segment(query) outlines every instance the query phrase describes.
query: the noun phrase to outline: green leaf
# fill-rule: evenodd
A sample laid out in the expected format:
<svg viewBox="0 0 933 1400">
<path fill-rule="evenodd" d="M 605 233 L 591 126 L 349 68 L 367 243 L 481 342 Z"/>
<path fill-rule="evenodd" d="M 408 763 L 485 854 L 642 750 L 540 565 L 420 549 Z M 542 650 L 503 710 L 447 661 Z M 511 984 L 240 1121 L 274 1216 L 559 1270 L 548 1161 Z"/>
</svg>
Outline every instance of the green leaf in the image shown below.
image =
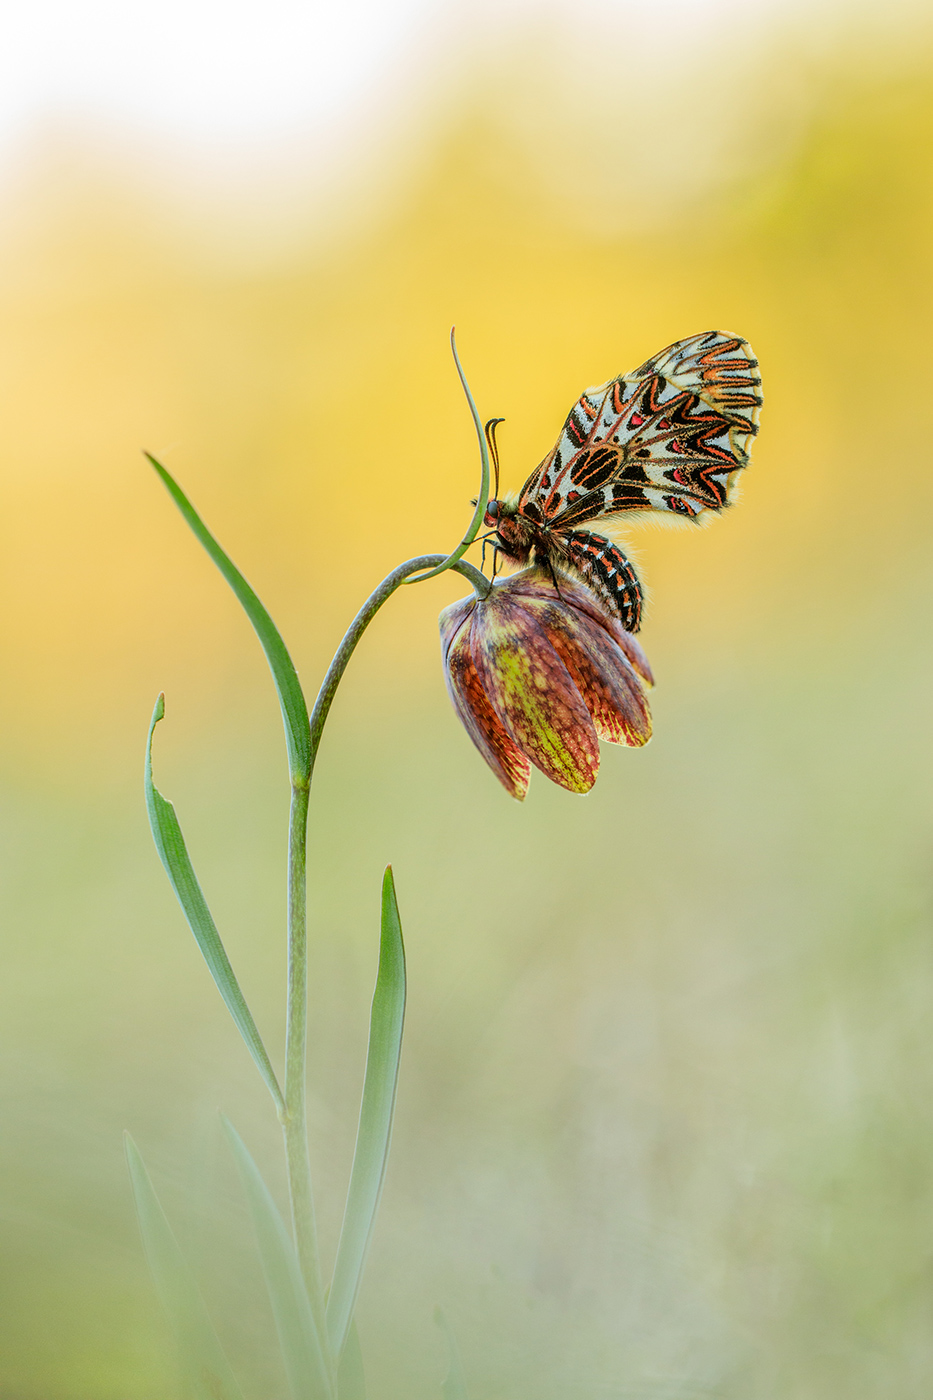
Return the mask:
<svg viewBox="0 0 933 1400">
<path fill-rule="evenodd" d="M 202 1297 L 154 1190 L 149 1175 L 136 1146 L 129 1134 L 125 1134 L 125 1150 L 145 1253 L 160 1301 L 177 1342 L 184 1380 L 190 1393 L 199 1400 L 242 1400 L 242 1392 L 231 1370 L 207 1311 Z"/>
<path fill-rule="evenodd" d="M 269 1090 L 280 1114 L 284 1113 L 284 1100 L 268 1055 L 232 968 L 192 866 L 174 808 L 155 787 L 152 778 L 152 744 L 155 727 L 164 715 L 164 695 L 159 695 L 154 708 L 148 735 L 145 769 L 145 795 L 152 834 L 160 858 L 217 987 Z"/>
<path fill-rule="evenodd" d="M 352 1321 L 350 1327 L 338 1369 L 338 1387 L 337 1392 L 338 1400 L 366 1400 L 365 1380 L 363 1362 L 356 1323 Z"/>
<path fill-rule="evenodd" d="M 452 1330 L 441 1308 L 437 1306 L 434 1316 L 435 1322 L 445 1336 L 448 1350 L 448 1372 L 442 1386 L 444 1400 L 470 1400 L 467 1389 L 458 1346 Z"/>
<path fill-rule="evenodd" d="M 371 1014 L 369 1044 L 356 1146 L 327 1312 L 327 1324 L 331 1350 L 339 1358 L 347 1338 L 384 1181 L 394 1113 L 406 998 L 406 978 L 404 946 L 392 870 L 388 867 L 383 880 L 380 956 Z"/>
<path fill-rule="evenodd" d="M 190 502 L 167 470 L 151 454 L 145 453 L 147 458 L 159 475 L 191 529 L 225 578 L 245 611 L 263 648 L 272 674 L 283 715 L 292 777 L 304 783 L 308 782 L 311 766 L 310 728 L 307 706 L 294 665 L 279 632 L 266 609 L 252 588 L 204 524 Z"/>
<path fill-rule="evenodd" d="M 270 1194 L 251 1156 L 234 1128 L 226 1118 L 221 1119 L 232 1147 L 248 1204 L 278 1333 L 284 1363 L 293 1400 L 333 1400 L 334 1390 L 322 1340 L 318 1333 L 294 1246 Z"/>
<path fill-rule="evenodd" d="M 482 525 L 489 497 L 490 481 L 490 467 L 487 441 L 481 419 L 459 359 L 455 338 L 455 329 L 451 328 L 450 341 L 455 364 L 468 404 L 478 440 L 481 459 L 481 484 L 473 516 L 463 539 L 453 552 L 429 571 L 406 580 L 410 584 L 422 582 L 449 569 L 459 561 L 476 538 Z"/>
</svg>

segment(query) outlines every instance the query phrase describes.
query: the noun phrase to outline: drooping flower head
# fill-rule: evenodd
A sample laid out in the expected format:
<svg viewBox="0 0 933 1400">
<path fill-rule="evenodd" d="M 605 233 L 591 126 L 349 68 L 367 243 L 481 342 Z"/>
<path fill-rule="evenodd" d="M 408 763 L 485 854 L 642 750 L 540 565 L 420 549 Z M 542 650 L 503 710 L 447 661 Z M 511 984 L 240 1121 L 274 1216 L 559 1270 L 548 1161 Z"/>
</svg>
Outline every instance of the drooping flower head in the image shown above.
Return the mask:
<svg viewBox="0 0 933 1400">
<path fill-rule="evenodd" d="M 650 668 L 636 639 L 603 611 L 590 592 L 563 575 L 558 589 L 545 569 L 534 567 L 494 584 L 488 597 L 463 599 L 444 610 L 439 621 L 447 687 L 457 713 L 480 752 L 508 791 L 520 801 L 527 791 L 531 763 L 568 791 L 584 793 L 593 786 L 599 767 L 599 739 L 638 747 L 650 738 L 651 723 L 645 690 L 654 683 Z"/>
</svg>

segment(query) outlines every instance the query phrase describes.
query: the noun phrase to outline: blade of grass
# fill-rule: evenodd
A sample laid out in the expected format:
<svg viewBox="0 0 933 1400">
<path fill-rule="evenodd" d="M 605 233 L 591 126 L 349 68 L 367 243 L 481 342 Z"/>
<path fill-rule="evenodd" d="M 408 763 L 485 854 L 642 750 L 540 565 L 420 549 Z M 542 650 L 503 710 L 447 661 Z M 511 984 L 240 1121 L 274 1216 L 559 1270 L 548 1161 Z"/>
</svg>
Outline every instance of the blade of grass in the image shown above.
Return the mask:
<svg viewBox="0 0 933 1400">
<path fill-rule="evenodd" d="M 177 1343 L 185 1382 L 197 1400 L 242 1400 L 242 1393 L 226 1358 L 197 1285 L 190 1271 L 152 1185 L 149 1175 L 134 1141 L 127 1132 L 125 1136 L 126 1156 L 146 1258 L 159 1298 Z"/>
<path fill-rule="evenodd" d="M 184 493 L 167 470 L 150 454 L 146 453 L 147 458 L 158 474 L 193 532 L 229 584 L 252 624 L 265 654 L 272 674 L 282 711 L 293 781 L 307 783 L 311 764 L 310 730 L 307 706 L 294 665 L 279 632 L 266 609 L 250 585 L 207 528 Z"/>
<path fill-rule="evenodd" d="M 306 926 L 306 827 L 309 789 L 313 757 L 307 705 L 293 663 L 282 638 L 264 605 L 207 527 L 173 477 L 150 453 L 145 454 L 192 530 L 230 586 L 254 628 L 270 667 L 283 716 L 292 789 L 289 831 L 287 932 L 288 948 L 288 981 L 286 1019 L 286 1058 L 284 1099 L 276 1084 L 274 1096 L 285 1136 L 291 1201 L 296 1241 L 315 1314 L 323 1329 L 323 1291 L 320 1281 L 312 1187 L 307 1148 L 306 1095 L 307 977 Z"/>
<path fill-rule="evenodd" d="M 443 1400 L 470 1400 L 467 1389 L 458 1346 L 452 1330 L 441 1308 L 436 1306 L 434 1317 L 435 1322 L 445 1337 L 448 1351 L 448 1373 L 442 1385 Z"/>
<path fill-rule="evenodd" d="M 277 1329 L 284 1363 L 293 1400 L 333 1400 L 334 1390 L 325 1351 L 325 1342 L 318 1333 L 295 1249 L 275 1204 L 251 1156 L 231 1123 L 224 1117 L 222 1122 L 232 1148 L 246 1197 Z"/>
<path fill-rule="evenodd" d="M 152 775 L 152 744 L 155 727 L 164 715 L 164 695 L 159 695 L 154 708 L 148 735 L 145 769 L 145 795 L 153 839 L 172 886 L 217 987 L 275 1103 L 281 1117 L 285 1112 L 284 1099 L 270 1060 L 232 968 L 194 871 L 173 806 L 154 786 Z"/>
<path fill-rule="evenodd" d="M 380 957 L 371 1013 L 369 1043 L 357 1138 L 347 1198 L 327 1310 L 327 1329 L 332 1353 L 339 1359 L 347 1338 L 384 1181 L 394 1113 L 406 998 L 406 979 L 404 945 L 391 866 L 385 872 L 382 894 Z"/>
<path fill-rule="evenodd" d="M 346 1344 L 341 1357 L 338 1372 L 337 1400 L 366 1400 L 366 1394 L 364 1368 L 358 1333 L 355 1322 L 351 1322 Z"/>
</svg>

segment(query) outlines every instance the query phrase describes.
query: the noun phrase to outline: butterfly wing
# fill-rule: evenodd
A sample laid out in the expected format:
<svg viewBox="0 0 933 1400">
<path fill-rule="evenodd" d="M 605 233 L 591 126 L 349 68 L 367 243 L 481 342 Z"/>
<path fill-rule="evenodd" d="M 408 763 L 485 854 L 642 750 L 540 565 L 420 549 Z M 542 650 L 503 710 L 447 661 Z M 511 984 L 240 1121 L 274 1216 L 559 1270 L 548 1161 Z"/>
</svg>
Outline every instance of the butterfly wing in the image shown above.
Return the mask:
<svg viewBox="0 0 933 1400">
<path fill-rule="evenodd" d="M 526 482 L 519 499 L 519 511 L 534 521 L 561 531 L 596 517 L 635 511 L 664 511 L 688 518 L 725 508 L 734 496 L 738 473 L 747 465 L 761 405 L 760 374 L 750 346 L 743 339 L 720 332 L 708 332 L 672 344 L 633 371 L 586 391 L 570 412 L 555 448 Z"/>
</svg>

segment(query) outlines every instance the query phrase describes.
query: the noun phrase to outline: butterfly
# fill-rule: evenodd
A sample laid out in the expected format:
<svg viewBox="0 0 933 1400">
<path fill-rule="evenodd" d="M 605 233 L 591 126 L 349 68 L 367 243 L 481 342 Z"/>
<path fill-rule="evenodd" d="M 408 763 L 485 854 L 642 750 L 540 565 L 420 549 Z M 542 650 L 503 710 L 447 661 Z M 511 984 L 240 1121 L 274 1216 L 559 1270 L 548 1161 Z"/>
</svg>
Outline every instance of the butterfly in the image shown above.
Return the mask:
<svg viewBox="0 0 933 1400">
<path fill-rule="evenodd" d="M 518 565 L 534 562 L 546 566 L 557 588 L 560 571 L 578 576 L 628 632 L 639 631 L 644 594 L 633 566 L 617 544 L 588 528 L 590 522 L 633 513 L 661 512 L 694 522 L 733 503 L 739 474 L 747 464 L 762 401 L 758 364 L 746 340 L 715 330 L 678 341 L 646 360 L 639 368 L 584 391 L 568 416 L 555 447 L 528 479 L 517 497 L 489 500 L 484 519 L 496 550 Z M 495 446 L 495 419 L 486 429 L 495 460 L 498 492 L 498 461 Z"/>
</svg>

